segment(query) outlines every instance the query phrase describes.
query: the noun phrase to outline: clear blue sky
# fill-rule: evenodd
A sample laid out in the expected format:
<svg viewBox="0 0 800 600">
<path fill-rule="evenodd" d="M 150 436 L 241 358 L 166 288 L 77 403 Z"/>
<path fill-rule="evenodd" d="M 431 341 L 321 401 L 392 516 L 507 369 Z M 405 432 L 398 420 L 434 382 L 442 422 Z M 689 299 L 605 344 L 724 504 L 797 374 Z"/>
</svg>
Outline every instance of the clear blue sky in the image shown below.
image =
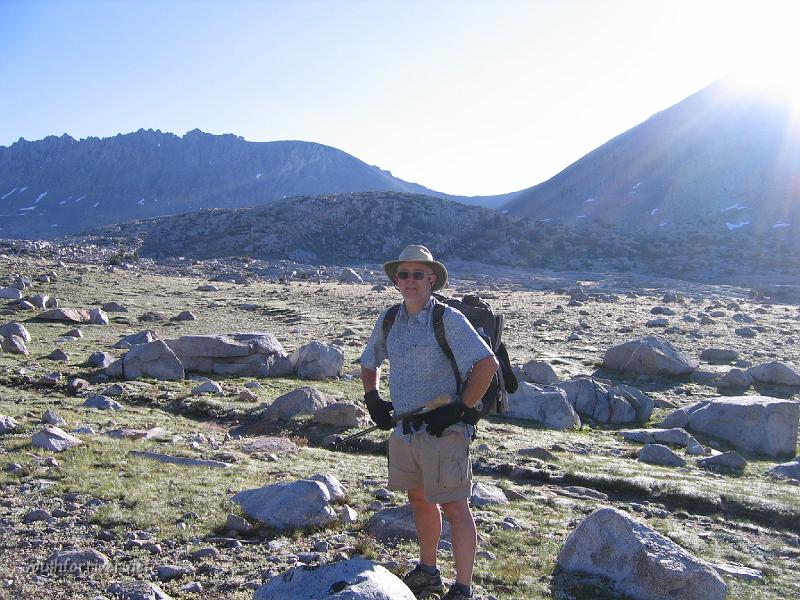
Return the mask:
<svg viewBox="0 0 800 600">
<path fill-rule="evenodd" d="M 156 128 L 181 135 L 195 127 L 211 133 L 233 133 L 253 141 L 299 139 L 332 145 L 401 177 L 444 192 L 472 195 L 511 192 L 545 180 L 596 147 L 751 59 L 786 51 L 800 12 L 800 2 L 715 0 L 490 0 L 411 0 L 175 1 L 0 0 L 0 145 L 67 133 L 77 138 Z"/>
</svg>

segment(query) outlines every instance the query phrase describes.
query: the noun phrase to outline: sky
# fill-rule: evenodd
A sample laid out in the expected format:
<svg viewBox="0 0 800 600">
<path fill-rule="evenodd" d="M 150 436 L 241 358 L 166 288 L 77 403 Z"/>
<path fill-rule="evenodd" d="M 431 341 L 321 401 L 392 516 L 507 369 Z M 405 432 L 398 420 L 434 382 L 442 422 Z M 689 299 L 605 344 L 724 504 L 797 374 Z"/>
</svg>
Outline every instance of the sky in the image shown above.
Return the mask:
<svg viewBox="0 0 800 600">
<path fill-rule="evenodd" d="M 183 1 L 0 0 L 0 145 L 67 133 L 75 138 L 102 137 L 149 128 L 183 134 L 195 128 L 214 134 L 233 133 L 251 141 L 302 140 L 331 145 L 404 179 L 443 192 L 460 195 L 492 195 L 524 189 L 548 179 L 601 144 L 731 72 L 790 62 L 800 54 L 793 30 L 800 16 L 800 2 L 725 0 L 267 0 Z"/>
</svg>

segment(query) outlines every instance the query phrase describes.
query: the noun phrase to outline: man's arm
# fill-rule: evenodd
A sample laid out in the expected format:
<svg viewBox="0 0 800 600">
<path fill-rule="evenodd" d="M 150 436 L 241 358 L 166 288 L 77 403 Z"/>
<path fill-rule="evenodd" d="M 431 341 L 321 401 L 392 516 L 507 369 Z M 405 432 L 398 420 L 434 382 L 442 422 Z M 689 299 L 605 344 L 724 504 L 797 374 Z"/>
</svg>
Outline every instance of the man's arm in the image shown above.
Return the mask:
<svg viewBox="0 0 800 600">
<path fill-rule="evenodd" d="M 493 354 L 483 358 L 474 364 L 469 375 L 466 385 L 462 393 L 462 401 L 467 408 L 473 408 L 480 401 L 487 389 L 491 381 L 494 374 L 499 367 L 499 363 Z M 363 367 L 362 369 L 362 382 L 363 380 Z"/>
<path fill-rule="evenodd" d="M 375 370 L 369 369 L 361 365 L 361 378 L 365 394 L 371 391 L 379 389 L 378 388 L 381 372 L 380 366 Z"/>
</svg>

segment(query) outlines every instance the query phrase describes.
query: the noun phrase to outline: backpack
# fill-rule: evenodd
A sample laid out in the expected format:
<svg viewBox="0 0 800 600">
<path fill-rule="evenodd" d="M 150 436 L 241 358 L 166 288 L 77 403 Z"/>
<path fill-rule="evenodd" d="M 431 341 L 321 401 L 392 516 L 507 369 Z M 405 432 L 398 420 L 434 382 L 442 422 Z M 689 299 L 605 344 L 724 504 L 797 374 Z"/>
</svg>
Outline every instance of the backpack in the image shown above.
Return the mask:
<svg viewBox="0 0 800 600">
<path fill-rule="evenodd" d="M 489 412 L 504 413 L 507 408 L 507 397 L 509 393 L 513 394 L 518 389 L 518 381 L 512 369 L 505 344 L 502 340 L 504 316 L 493 312 L 488 304 L 476 295 L 465 295 L 462 300 L 447 297 L 437 294 L 433 294 L 437 301 L 433 308 L 433 326 L 436 339 L 441 349 L 450 362 L 456 382 L 458 393 L 461 394 L 464 386 L 455 358 L 446 337 L 443 314 L 447 305 L 463 314 L 494 353 L 500 364 L 479 404 L 475 407 L 466 409 L 463 422 L 474 425 Z M 384 340 L 387 339 L 401 305 L 397 304 L 390 307 L 385 314 L 382 325 Z"/>
</svg>

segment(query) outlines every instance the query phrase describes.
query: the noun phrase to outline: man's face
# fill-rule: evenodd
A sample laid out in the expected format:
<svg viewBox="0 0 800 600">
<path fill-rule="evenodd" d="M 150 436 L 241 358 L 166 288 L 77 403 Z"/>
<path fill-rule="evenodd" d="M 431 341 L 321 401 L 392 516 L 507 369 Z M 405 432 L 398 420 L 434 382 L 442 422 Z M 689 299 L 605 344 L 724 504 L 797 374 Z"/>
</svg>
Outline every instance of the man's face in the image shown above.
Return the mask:
<svg viewBox="0 0 800 600">
<path fill-rule="evenodd" d="M 425 263 L 411 262 L 404 262 L 399 264 L 395 279 L 395 283 L 399 289 L 405 300 L 414 301 L 426 301 L 432 292 L 432 287 L 436 281 L 436 277 L 432 270 Z M 424 274 L 420 280 L 419 273 Z"/>
</svg>

